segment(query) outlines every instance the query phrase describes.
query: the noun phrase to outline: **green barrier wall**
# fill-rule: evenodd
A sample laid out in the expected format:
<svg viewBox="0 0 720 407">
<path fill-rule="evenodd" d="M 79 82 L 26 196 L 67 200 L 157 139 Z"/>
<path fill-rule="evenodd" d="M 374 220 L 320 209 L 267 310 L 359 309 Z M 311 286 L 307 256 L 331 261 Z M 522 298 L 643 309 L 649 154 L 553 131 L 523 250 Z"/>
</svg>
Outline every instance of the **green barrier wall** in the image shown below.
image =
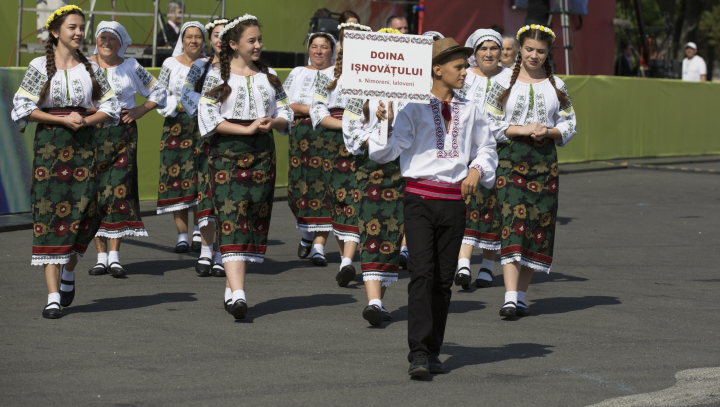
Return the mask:
<svg viewBox="0 0 720 407">
<path fill-rule="evenodd" d="M 710 111 L 720 105 L 720 83 L 689 83 L 673 80 L 639 79 L 597 76 L 564 77 L 577 114 L 579 132 L 566 148 L 559 149 L 559 161 L 565 163 L 622 158 L 714 154 L 720 154 L 720 140 L 716 132 L 720 125 L 720 114 Z M 28 127 L 24 135 L 19 132 L 20 128 L 10 120 L 9 113 L 12 108 L 12 98 L 25 72 L 25 68 L 0 68 L 0 102 L 5 113 L 0 121 L 0 214 L 30 211 L 29 195 L 34 125 Z M 139 138 L 138 157 L 140 188 L 140 199 L 156 199 L 159 162 L 158 148 L 164 118 L 152 111 L 139 121 Z M 288 137 L 274 133 L 278 159 L 276 186 L 287 186 L 288 152 Z M 290 69 L 277 69 L 279 76 L 284 80 Z M 160 69 L 151 69 L 151 73 L 157 76 Z"/>
</svg>

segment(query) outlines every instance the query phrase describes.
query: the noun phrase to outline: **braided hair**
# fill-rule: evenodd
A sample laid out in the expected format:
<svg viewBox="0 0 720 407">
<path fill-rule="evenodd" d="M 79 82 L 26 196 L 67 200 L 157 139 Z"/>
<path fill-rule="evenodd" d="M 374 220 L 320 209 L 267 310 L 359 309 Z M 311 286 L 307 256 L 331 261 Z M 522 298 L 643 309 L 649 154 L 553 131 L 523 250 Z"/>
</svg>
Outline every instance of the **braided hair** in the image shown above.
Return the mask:
<svg viewBox="0 0 720 407">
<path fill-rule="evenodd" d="M 72 9 L 55 18 L 50 24 L 48 30 L 50 33 L 45 47 L 46 65 L 47 80 L 42 89 L 39 96 L 38 104 L 42 104 L 49 95 L 52 79 L 57 71 L 55 63 L 55 54 L 54 50 L 59 40 L 51 32 L 57 30 L 59 31 L 67 16 L 73 14 L 81 16 L 85 22 L 85 15 L 80 10 Z M 91 78 L 92 86 L 92 100 L 99 100 L 102 96 L 102 90 L 100 85 L 95 78 L 91 63 L 83 53 L 78 49 L 76 52 L 78 57 L 85 67 Z"/>
<path fill-rule="evenodd" d="M 552 45 L 552 35 L 544 31 L 536 29 L 531 29 L 523 32 L 519 35 L 519 42 L 521 47 L 527 39 L 531 39 L 544 42 L 548 45 L 548 50 Z M 503 106 L 510 94 L 511 90 L 517 79 L 522 65 L 522 59 L 521 52 L 518 53 L 512 74 L 509 87 L 498 96 L 498 102 Z M 550 64 L 549 58 L 546 58 L 543 66 L 548 78 L 556 92 L 558 99 L 563 107 L 569 106 L 570 100 L 567 94 L 555 86 L 555 81 Z"/>
<path fill-rule="evenodd" d="M 207 54 L 208 58 L 208 61 L 205 66 L 202 74 L 199 78 L 195 85 L 194 89 L 197 94 L 202 92 L 203 85 L 208 73 L 212 66 L 213 61 L 215 56 L 215 51 L 211 44 L 209 53 Z M 213 29 L 208 31 L 207 36 L 208 34 L 208 42 L 210 42 L 213 32 L 217 27 L 224 27 L 224 23 L 223 25 L 216 25 Z"/>
<path fill-rule="evenodd" d="M 332 90 L 336 88 L 338 80 L 342 74 L 343 64 L 343 52 L 344 48 L 340 48 L 337 52 L 334 70 L 334 80 L 325 88 L 328 90 Z M 339 32 L 339 37 L 342 45 L 342 40 L 344 33 L 345 29 L 344 28 Z"/>
<path fill-rule="evenodd" d="M 232 59 L 234 51 L 230 46 L 230 39 L 238 43 L 243 33 L 247 28 L 255 26 L 261 29 L 261 26 L 257 20 L 246 20 L 241 22 L 226 32 L 223 36 L 221 42 L 221 49 L 219 57 L 220 72 L 222 83 L 208 92 L 208 96 L 217 96 L 218 103 L 223 103 L 230 95 L 232 90 L 228 82 L 230 75 L 230 63 Z M 270 84 L 278 91 L 282 89 L 282 84 L 280 80 L 276 75 L 269 72 L 269 69 L 264 62 L 258 60 L 253 62 L 258 69 L 266 75 Z"/>
</svg>

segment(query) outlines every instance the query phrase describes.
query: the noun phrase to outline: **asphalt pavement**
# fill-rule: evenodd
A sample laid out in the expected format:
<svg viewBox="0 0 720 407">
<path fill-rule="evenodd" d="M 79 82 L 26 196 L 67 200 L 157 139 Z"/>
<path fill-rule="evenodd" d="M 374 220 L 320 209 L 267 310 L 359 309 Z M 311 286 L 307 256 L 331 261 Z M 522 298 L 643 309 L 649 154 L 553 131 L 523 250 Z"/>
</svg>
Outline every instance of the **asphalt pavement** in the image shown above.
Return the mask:
<svg viewBox="0 0 720 407">
<path fill-rule="evenodd" d="M 193 270 L 197 254 L 173 254 L 176 236 L 171 215 L 146 217 L 149 238 L 125 238 L 120 258 L 128 272 L 127 279 L 87 275 L 96 257 L 92 246 L 77 268 L 75 301 L 58 321 L 40 317 L 47 295 L 41 267 L 30 267 L 31 230 L 0 233 L 0 405 L 130 405 L 355 406 L 433 406 L 444 405 L 533 406 L 720 405 L 720 306 L 718 302 L 720 252 L 720 178 L 717 174 L 642 169 L 565 174 L 560 177 L 560 207 L 553 269 L 548 275 L 536 273 L 527 297 L 533 316 L 509 321 L 498 316 L 504 291 L 499 261 L 495 268 L 495 287 L 465 291 L 454 287 L 442 358 L 449 372 L 420 382 L 407 377 L 407 271 L 388 289 L 384 303 L 395 319 L 379 328 L 369 327 L 360 314 L 367 300 L 360 276 L 346 288 L 339 288 L 334 279 L 340 260 L 334 243 L 328 244 L 330 266 L 321 269 L 296 256 L 299 233 L 286 202 L 275 202 L 266 263 L 251 265 L 246 289 L 250 309 L 247 320 L 236 322 L 222 308 L 224 279 L 198 277 Z M 472 261 L 474 278 L 481 258 L 477 250 Z M 720 164 L 703 164 L 704 169 L 720 169 Z"/>
</svg>

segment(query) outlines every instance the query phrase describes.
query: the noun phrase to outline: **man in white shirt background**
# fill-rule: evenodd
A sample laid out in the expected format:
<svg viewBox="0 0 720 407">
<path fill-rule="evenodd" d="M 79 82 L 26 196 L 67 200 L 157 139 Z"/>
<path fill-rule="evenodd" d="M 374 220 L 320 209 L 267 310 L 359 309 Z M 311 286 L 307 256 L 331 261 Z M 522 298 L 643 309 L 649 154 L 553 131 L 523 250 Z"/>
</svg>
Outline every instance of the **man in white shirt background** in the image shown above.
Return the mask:
<svg viewBox="0 0 720 407">
<path fill-rule="evenodd" d="M 688 42 L 685 49 L 686 57 L 682 63 L 682 81 L 688 81 L 703 82 L 707 80 L 707 70 L 705 61 L 697 53 L 697 45 L 693 42 Z"/>
</svg>

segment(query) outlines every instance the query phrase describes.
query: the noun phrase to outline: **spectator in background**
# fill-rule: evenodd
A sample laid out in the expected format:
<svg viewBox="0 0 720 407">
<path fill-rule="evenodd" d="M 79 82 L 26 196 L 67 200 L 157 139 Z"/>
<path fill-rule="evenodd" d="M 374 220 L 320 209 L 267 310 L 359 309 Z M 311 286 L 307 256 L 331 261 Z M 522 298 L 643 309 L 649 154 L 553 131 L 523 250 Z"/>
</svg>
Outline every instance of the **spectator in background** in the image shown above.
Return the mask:
<svg viewBox="0 0 720 407">
<path fill-rule="evenodd" d="M 408 34 L 409 30 L 407 19 L 403 16 L 399 15 L 391 15 L 387 20 L 386 27 L 394 29 L 399 31 L 403 34 Z"/>
<path fill-rule="evenodd" d="M 169 46 L 174 47 L 179 37 L 180 26 L 182 23 L 182 16 L 183 11 L 181 3 L 174 1 L 170 1 L 167 6 L 168 11 L 167 22 L 157 34 L 157 46 Z"/>
<path fill-rule="evenodd" d="M 635 76 L 635 73 L 632 67 L 632 63 L 631 59 L 633 55 L 632 46 L 626 42 L 622 42 L 621 45 L 621 53 L 618 55 L 615 66 L 615 76 Z"/>
<path fill-rule="evenodd" d="M 707 68 L 704 59 L 697 54 L 697 45 L 693 42 L 688 42 L 685 49 L 686 57 L 682 63 L 682 81 L 688 81 L 703 82 L 707 80 Z"/>
<path fill-rule="evenodd" d="M 339 20 L 339 24 L 348 23 L 352 23 L 361 24 L 358 14 L 353 11 L 349 10 L 345 10 L 347 11 L 342 12 L 340 17 Z"/>
<path fill-rule="evenodd" d="M 516 62 L 517 55 L 520 49 L 519 44 L 514 36 L 510 35 L 504 35 L 502 38 L 502 51 L 500 57 L 500 65 L 504 67 L 512 69 Z"/>
<path fill-rule="evenodd" d="M 497 32 L 502 36 L 503 36 L 504 32 L 504 27 L 498 24 L 494 24 L 489 28 Z"/>
<path fill-rule="evenodd" d="M 62 7 L 69 5 L 68 0 L 37 0 L 37 8 L 42 9 L 51 9 L 51 11 L 43 12 L 37 12 L 37 25 L 36 28 L 40 29 L 37 33 L 38 42 L 45 42 L 48 38 L 48 32 L 46 28 L 45 28 L 47 20 L 54 11 Z"/>
</svg>

